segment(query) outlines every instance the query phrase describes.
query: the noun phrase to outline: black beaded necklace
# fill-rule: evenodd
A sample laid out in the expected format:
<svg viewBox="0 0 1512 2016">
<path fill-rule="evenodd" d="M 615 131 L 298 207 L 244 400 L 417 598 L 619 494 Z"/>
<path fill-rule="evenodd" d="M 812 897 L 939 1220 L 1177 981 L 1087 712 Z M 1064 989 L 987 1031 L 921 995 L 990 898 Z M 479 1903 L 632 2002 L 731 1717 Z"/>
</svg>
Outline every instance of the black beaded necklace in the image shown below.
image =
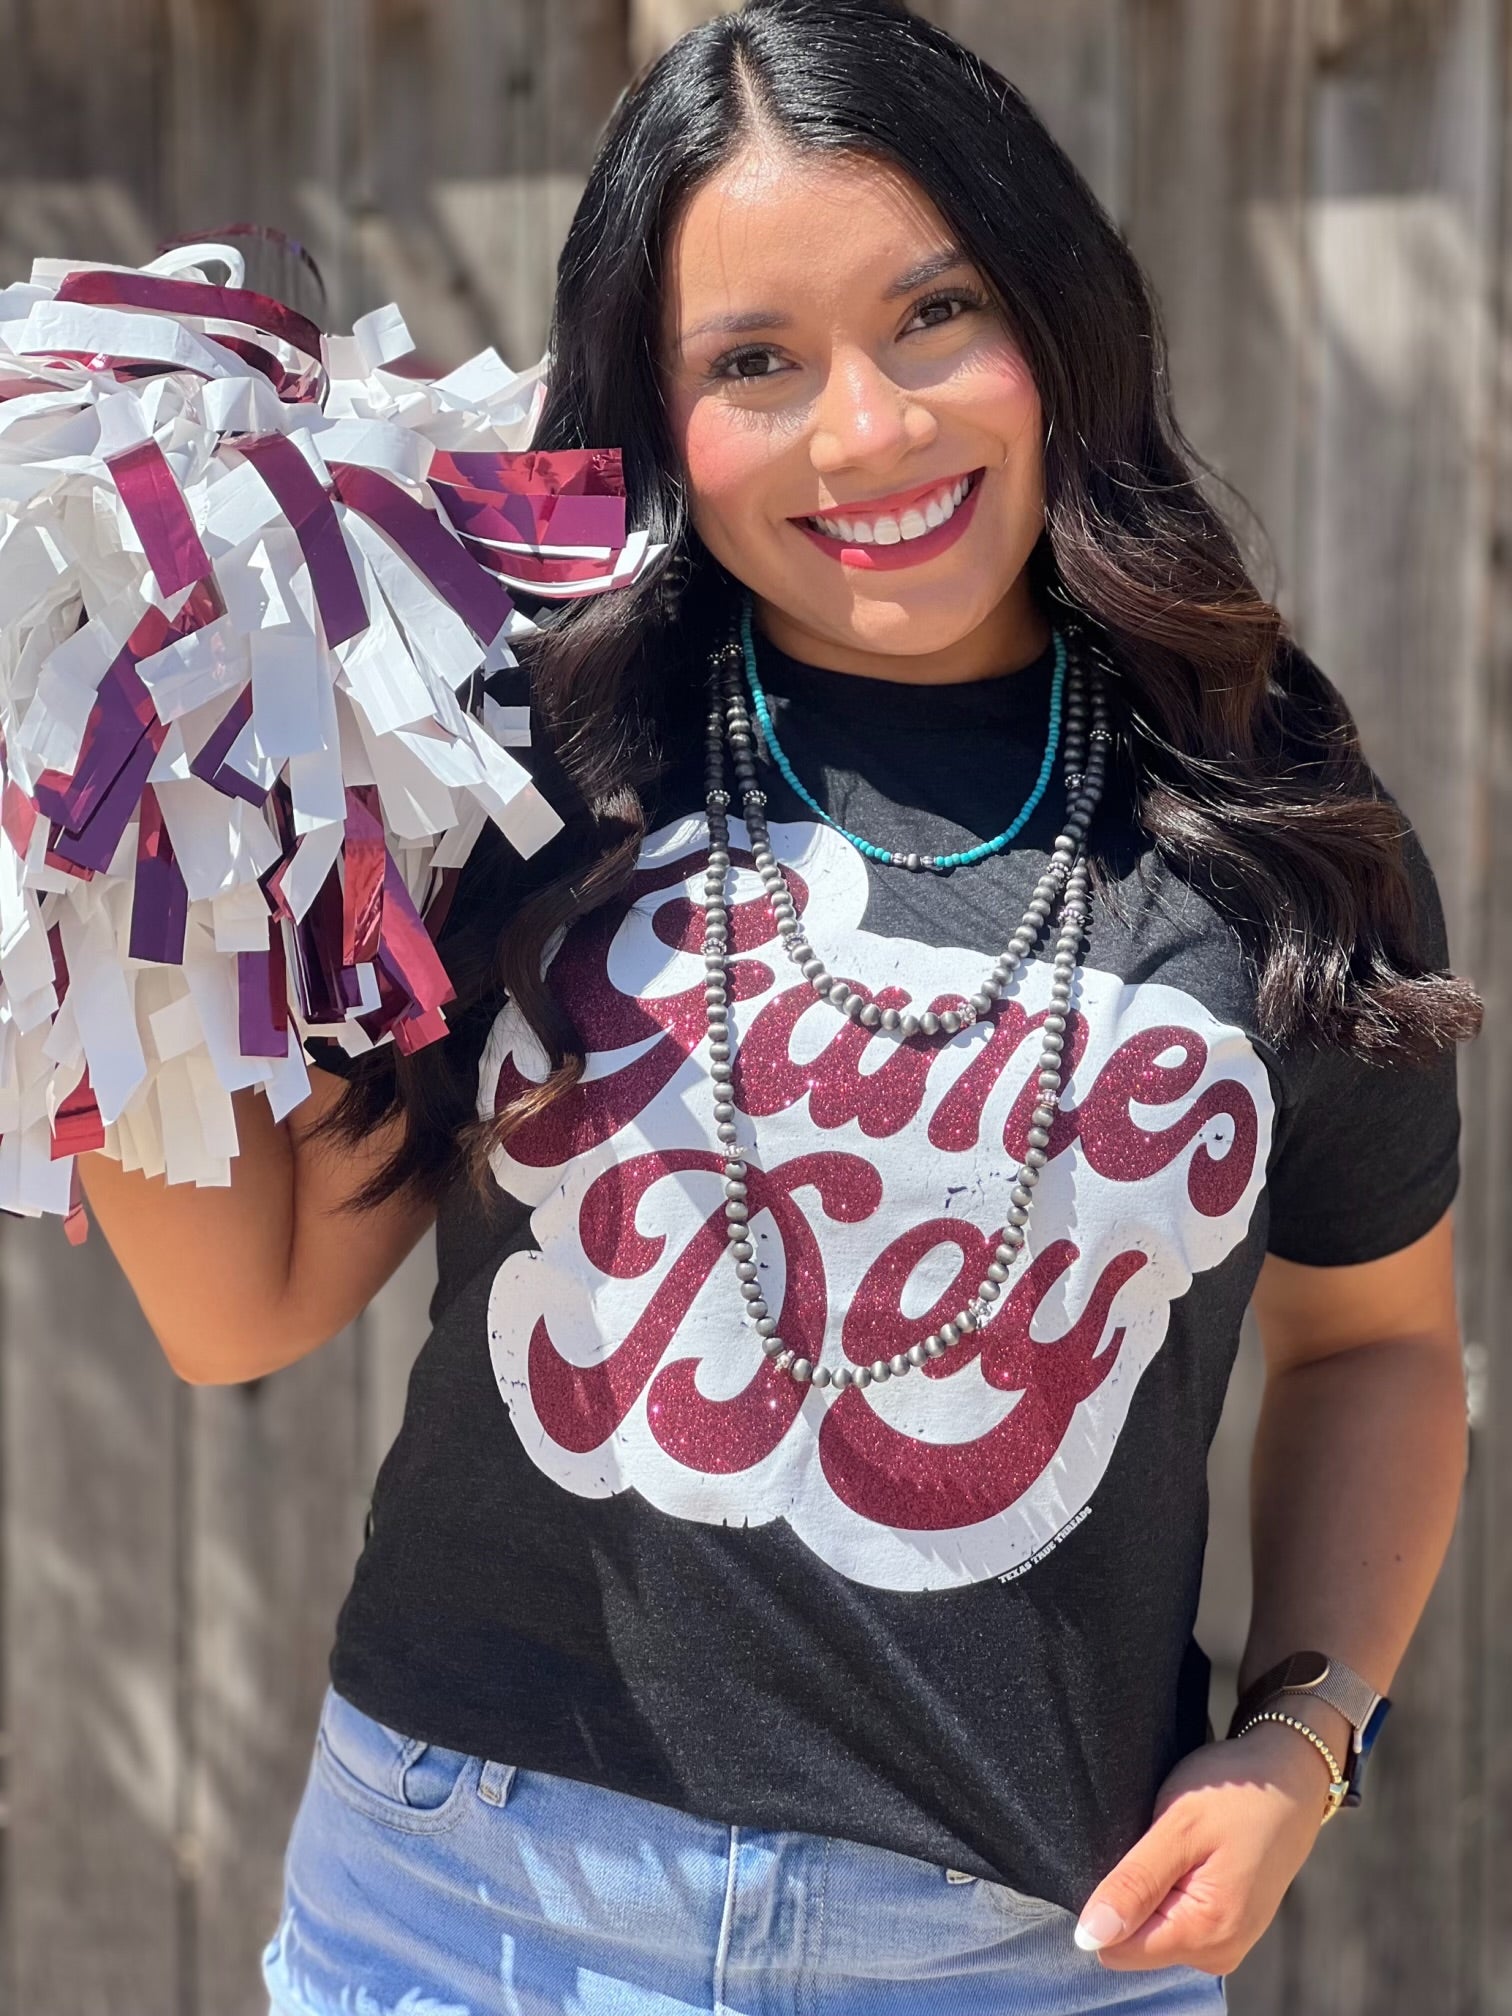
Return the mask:
<svg viewBox="0 0 1512 2016">
<path fill-rule="evenodd" d="M 885 1382 L 944 1354 L 963 1337 L 985 1326 L 1026 1243 L 1025 1232 L 1061 1093 L 1067 1020 L 1089 916 L 1085 835 L 1102 793 L 1110 732 L 1105 681 L 1106 653 L 1078 629 L 1071 632 L 1063 759 L 1067 814 L 1022 920 L 981 986 L 960 1009 L 918 1014 L 879 1009 L 851 984 L 832 975 L 807 939 L 783 871 L 773 851 L 755 764 L 755 735 L 742 684 L 744 649 L 735 627 L 710 658 L 705 781 L 709 848 L 704 888 L 707 1033 L 716 1136 L 722 1146 L 727 1242 L 748 1319 L 773 1365 L 799 1383 L 839 1389 Z M 948 1040 L 987 1013 L 1039 939 L 1059 903 L 1049 1012 L 1044 1019 L 1036 1105 L 996 1251 L 975 1296 L 953 1319 L 905 1351 L 867 1365 L 819 1366 L 784 1343 L 764 1295 L 750 1227 L 746 1158 L 739 1145 L 729 1012 L 730 791 L 725 784 L 727 747 L 756 868 L 784 950 L 820 999 L 859 1025 L 895 1041 Z"/>
</svg>

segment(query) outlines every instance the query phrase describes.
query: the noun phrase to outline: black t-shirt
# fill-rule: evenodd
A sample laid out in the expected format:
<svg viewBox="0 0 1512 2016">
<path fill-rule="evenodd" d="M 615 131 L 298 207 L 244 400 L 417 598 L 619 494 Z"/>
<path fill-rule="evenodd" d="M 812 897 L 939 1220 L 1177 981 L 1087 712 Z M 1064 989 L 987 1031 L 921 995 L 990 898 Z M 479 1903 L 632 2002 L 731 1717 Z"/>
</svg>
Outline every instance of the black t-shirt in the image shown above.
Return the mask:
<svg viewBox="0 0 1512 2016">
<path fill-rule="evenodd" d="M 330 1675 L 358 1707 L 414 1737 L 615 1788 L 727 1823 L 837 1834 L 1005 1882 L 1073 1909 L 1148 1825 L 1160 1780 L 1207 1735 L 1208 1660 L 1192 1636 L 1208 1525 L 1206 1467 L 1248 1300 L 1265 1252 L 1324 1266 L 1378 1258 L 1427 1232 L 1455 1194 L 1458 1127 L 1453 1049 L 1427 1069 L 1366 1064 L 1341 1051 L 1279 1053 L 1255 1034 L 1253 983 L 1233 928 L 1161 862 L 1111 795 L 1090 835 L 1111 887 L 1095 906 L 1066 1055 L 1073 1063 L 1029 1226 L 1029 1262 L 983 1332 L 907 1379 L 842 1392 L 800 1388 L 768 1365 L 743 1314 L 726 1246 L 703 1017 L 701 757 L 665 780 L 629 897 L 576 926 L 556 952 L 553 980 L 589 1046 L 585 1082 L 495 1152 L 496 1198 L 455 1187 L 438 1214 L 439 1277 L 400 1432 L 377 1477 L 370 1533 L 339 1619 Z M 787 963 L 748 866 L 734 885 L 732 1024 L 761 1275 L 784 1337 L 833 1366 L 906 1350 L 973 1296 L 1004 1216 L 1034 1092 L 1051 961 L 1045 945 L 994 1014 L 942 1046 L 853 1027 Z M 843 825 L 899 851 L 953 852 L 1002 830 L 1027 796 L 1044 751 L 1053 656 L 998 680 L 931 689 L 805 667 L 761 641 L 758 654 L 780 738 L 802 782 Z M 1017 924 L 1065 809 L 1060 774 L 1009 851 L 943 878 L 874 866 L 792 795 L 762 752 L 770 827 L 815 947 L 831 971 L 899 1006 L 974 993 Z M 482 1112 L 545 1075 L 536 1040 L 506 1004 L 479 1062 Z M 1438 892 L 1416 839 L 1410 845 L 1431 959 L 1447 962 Z"/>
</svg>

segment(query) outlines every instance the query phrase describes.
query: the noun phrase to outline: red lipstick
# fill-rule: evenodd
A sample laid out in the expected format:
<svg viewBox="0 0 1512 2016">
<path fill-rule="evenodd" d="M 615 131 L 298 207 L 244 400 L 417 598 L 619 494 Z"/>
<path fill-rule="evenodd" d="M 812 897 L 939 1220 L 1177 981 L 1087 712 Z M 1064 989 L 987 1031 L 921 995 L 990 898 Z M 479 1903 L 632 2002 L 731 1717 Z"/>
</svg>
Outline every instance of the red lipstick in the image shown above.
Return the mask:
<svg viewBox="0 0 1512 2016">
<path fill-rule="evenodd" d="M 862 571 L 887 571 L 919 565 L 942 553 L 962 536 L 974 513 L 985 471 L 979 470 L 972 473 L 970 490 L 948 519 L 916 539 L 863 544 L 832 537 L 802 519 L 790 520 L 819 550 L 846 567 Z M 938 482 L 906 494 L 911 498 L 932 493 L 941 486 Z"/>
</svg>

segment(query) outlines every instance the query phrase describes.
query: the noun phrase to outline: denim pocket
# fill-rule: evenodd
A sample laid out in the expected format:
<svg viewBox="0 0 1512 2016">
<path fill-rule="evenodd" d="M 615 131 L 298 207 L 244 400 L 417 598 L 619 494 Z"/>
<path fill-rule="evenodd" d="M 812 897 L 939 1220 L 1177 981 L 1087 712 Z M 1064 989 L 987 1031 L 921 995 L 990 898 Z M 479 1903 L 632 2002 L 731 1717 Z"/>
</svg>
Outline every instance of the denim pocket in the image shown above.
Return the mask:
<svg viewBox="0 0 1512 2016">
<path fill-rule="evenodd" d="M 484 1763 L 480 1758 L 406 1735 L 372 1718 L 328 1685 L 317 1732 L 316 1753 L 322 1780 L 341 1800 L 368 1817 L 406 1832 L 429 1833 L 444 1831 L 461 1820 Z"/>
<path fill-rule="evenodd" d="M 978 1880 L 976 1887 L 1005 1918 L 1022 1925 L 1040 1922 L 1061 1915 L 1073 1923 L 1072 1916 L 1054 1901 L 1016 1890 L 1005 1884 L 983 1878 Z"/>
</svg>

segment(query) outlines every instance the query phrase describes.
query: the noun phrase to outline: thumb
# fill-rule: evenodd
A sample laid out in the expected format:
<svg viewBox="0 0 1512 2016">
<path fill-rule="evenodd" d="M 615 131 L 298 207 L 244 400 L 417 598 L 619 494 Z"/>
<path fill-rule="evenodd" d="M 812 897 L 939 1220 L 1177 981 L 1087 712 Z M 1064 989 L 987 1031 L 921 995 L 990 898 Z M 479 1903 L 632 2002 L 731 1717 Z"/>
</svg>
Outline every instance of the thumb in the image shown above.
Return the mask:
<svg viewBox="0 0 1512 2016">
<path fill-rule="evenodd" d="M 1076 1946 L 1085 1951 L 1096 1951 L 1122 1940 L 1141 1927 L 1191 1865 L 1186 1826 L 1168 1814 L 1157 1820 L 1097 1887 L 1083 1907 L 1074 1935 Z"/>
</svg>

